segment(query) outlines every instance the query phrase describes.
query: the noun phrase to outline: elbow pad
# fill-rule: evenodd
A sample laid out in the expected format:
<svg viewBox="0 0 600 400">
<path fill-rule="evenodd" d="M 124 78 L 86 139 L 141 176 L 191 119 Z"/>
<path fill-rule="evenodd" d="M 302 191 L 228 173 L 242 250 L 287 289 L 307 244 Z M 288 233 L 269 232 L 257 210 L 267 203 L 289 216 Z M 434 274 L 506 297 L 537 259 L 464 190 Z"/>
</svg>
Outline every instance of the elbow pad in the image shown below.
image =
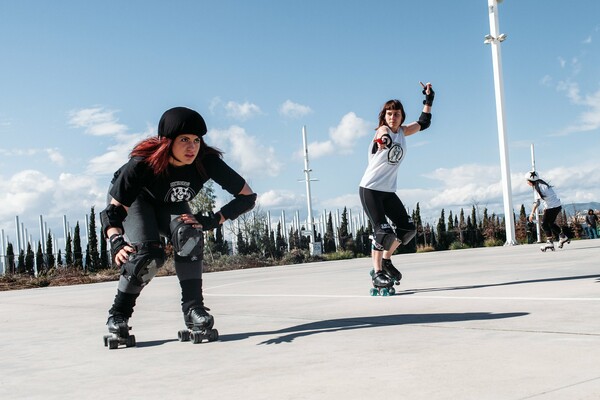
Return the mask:
<svg viewBox="0 0 600 400">
<path fill-rule="evenodd" d="M 248 195 L 244 195 L 240 194 L 234 196 L 235 198 L 230 202 L 221 208 L 221 214 L 227 219 L 232 220 L 236 218 L 240 215 L 250 210 L 254 207 L 257 197 L 256 193 Z"/>
<path fill-rule="evenodd" d="M 433 114 L 429 113 L 422 112 L 417 123 L 420 125 L 421 129 L 420 130 L 422 131 L 426 129 L 430 126 L 431 122 L 432 115 Z"/>
<path fill-rule="evenodd" d="M 127 212 L 123 206 L 119 205 L 109 204 L 106 209 L 100 212 L 100 217 L 102 229 L 102 234 L 106 239 L 106 232 L 109 227 L 119 228 L 124 233 L 123 222 L 127 216 Z"/>
</svg>

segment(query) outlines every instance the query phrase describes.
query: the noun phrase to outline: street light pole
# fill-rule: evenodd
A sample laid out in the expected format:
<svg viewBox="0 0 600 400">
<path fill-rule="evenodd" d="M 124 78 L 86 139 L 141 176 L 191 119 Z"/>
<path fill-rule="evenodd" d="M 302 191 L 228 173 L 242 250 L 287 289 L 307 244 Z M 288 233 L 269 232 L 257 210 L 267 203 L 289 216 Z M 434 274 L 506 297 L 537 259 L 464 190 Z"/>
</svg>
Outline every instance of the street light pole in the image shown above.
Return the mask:
<svg viewBox="0 0 600 400">
<path fill-rule="evenodd" d="M 485 36 L 485 43 L 491 45 L 493 66 L 496 107 L 500 154 L 504 208 L 505 218 L 506 240 L 505 245 L 516 245 L 513 207 L 512 200 L 509 160 L 505 130 L 504 113 L 504 101 L 502 71 L 500 43 L 506 39 L 506 34 L 499 34 L 498 9 L 498 3 L 502 0 L 488 0 L 488 7 L 490 27 L 490 34 Z"/>
</svg>

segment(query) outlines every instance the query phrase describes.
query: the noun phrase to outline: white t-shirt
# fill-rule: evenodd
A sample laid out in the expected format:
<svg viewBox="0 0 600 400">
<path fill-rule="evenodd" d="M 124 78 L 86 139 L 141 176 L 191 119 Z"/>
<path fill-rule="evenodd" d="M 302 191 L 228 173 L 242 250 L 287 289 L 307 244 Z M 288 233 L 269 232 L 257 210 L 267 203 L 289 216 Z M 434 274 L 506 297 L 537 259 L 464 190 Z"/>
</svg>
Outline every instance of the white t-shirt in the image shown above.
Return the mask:
<svg viewBox="0 0 600 400">
<path fill-rule="evenodd" d="M 538 191 L 534 189 L 535 200 L 540 200 L 544 203 L 544 207 L 547 209 L 555 208 L 561 206 L 560 200 L 557 196 L 553 189 L 547 185 L 540 183 L 538 184 L 541 194 L 544 196 L 542 197 Z"/>
<path fill-rule="evenodd" d="M 406 152 L 406 141 L 403 128 L 401 126 L 398 133 L 394 133 L 387 127 L 387 133 L 381 137 L 386 143 L 386 147 L 373 153 L 373 146 L 377 145 L 373 143 L 369 146 L 368 158 L 368 166 L 360 182 L 360 186 L 369 189 L 386 192 L 395 192 L 397 187 L 397 174 L 398 168 L 405 156 Z"/>
</svg>

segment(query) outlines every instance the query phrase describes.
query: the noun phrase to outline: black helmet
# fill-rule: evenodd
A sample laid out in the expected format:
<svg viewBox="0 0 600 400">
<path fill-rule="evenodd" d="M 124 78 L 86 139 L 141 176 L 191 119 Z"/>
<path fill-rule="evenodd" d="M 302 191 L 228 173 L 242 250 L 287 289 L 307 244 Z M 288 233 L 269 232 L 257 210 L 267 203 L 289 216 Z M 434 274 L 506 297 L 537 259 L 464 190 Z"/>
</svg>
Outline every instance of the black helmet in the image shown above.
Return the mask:
<svg viewBox="0 0 600 400">
<path fill-rule="evenodd" d="M 163 114 L 159 122 L 158 129 L 158 136 L 174 139 L 176 137 L 181 134 L 192 134 L 201 137 L 207 133 L 207 129 L 205 121 L 199 113 L 186 107 L 176 107 L 168 110 Z"/>
</svg>

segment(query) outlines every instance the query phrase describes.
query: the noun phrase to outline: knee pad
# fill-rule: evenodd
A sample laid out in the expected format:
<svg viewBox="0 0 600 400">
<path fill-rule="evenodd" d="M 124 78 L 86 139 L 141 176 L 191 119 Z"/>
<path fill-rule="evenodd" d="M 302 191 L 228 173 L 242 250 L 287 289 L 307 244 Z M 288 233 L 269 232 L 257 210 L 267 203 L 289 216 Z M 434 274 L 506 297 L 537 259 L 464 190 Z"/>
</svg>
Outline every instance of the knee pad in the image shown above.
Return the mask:
<svg viewBox="0 0 600 400">
<path fill-rule="evenodd" d="M 417 232 L 416 227 L 412 221 L 410 221 L 402 228 L 397 228 L 396 231 L 395 231 L 399 241 L 404 245 L 407 245 L 415 236 Z"/>
<path fill-rule="evenodd" d="M 172 245 L 176 255 L 180 259 L 192 261 L 195 261 L 202 258 L 203 253 L 204 237 L 202 231 L 193 227 L 189 224 L 184 223 L 175 218 L 170 223 Z"/>
<path fill-rule="evenodd" d="M 141 287 L 145 286 L 151 281 L 165 261 L 165 255 L 160 242 L 147 242 L 135 245 L 136 252 L 131 254 L 127 262 L 122 265 L 121 274 L 129 281 Z"/>
<path fill-rule="evenodd" d="M 393 244 L 397 239 L 397 237 L 390 225 L 385 222 L 375 229 L 372 242 L 372 248 L 378 251 L 389 250 Z"/>
</svg>

